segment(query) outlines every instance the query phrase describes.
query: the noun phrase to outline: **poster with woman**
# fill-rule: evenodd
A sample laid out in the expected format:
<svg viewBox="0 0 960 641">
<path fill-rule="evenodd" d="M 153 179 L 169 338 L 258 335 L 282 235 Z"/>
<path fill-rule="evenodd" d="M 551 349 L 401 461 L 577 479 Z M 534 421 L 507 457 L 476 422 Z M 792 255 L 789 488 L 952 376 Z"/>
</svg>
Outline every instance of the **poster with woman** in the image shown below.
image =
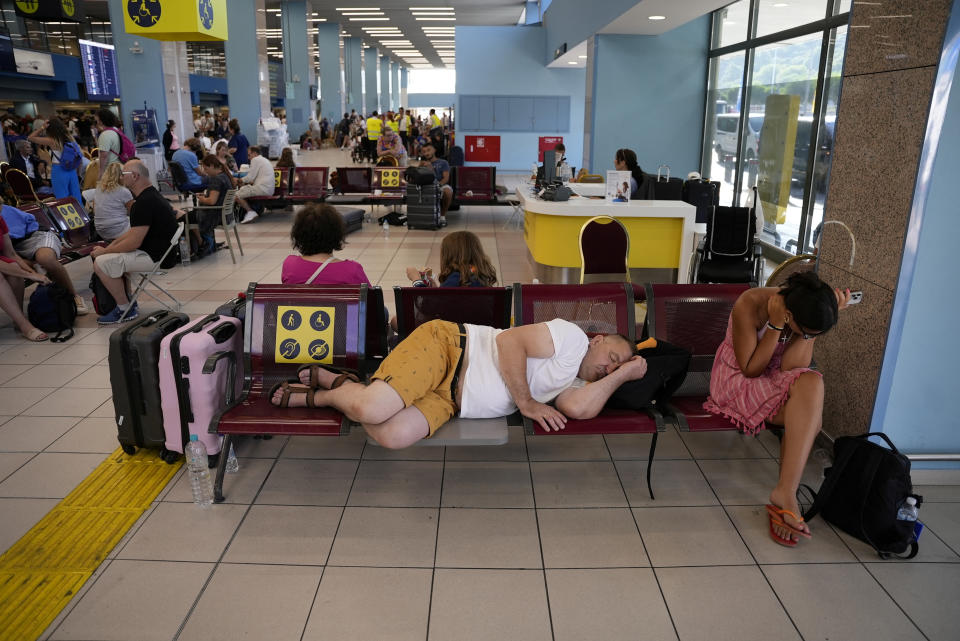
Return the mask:
<svg viewBox="0 0 960 641">
<path fill-rule="evenodd" d="M 606 175 L 606 199 L 616 203 L 629 203 L 631 190 L 630 183 L 631 173 L 628 171 L 607 170 Z"/>
</svg>

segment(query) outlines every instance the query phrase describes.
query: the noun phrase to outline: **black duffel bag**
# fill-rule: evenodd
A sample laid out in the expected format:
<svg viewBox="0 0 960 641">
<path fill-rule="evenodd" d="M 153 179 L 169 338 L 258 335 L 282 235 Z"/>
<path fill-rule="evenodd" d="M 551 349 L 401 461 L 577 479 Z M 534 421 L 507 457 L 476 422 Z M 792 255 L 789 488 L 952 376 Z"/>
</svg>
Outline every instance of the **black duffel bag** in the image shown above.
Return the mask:
<svg viewBox="0 0 960 641">
<path fill-rule="evenodd" d="M 916 521 L 897 520 L 898 510 L 908 497 L 915 497 L 918 506 L 923 502 L 922 497 L 912 493 L 909 459 L 900 453 L 884 433 L 868 433 L 863 435 L 837 438 L 834 444 L 834 465 L 825 471 L 825 479 L 817 493 L 807 486 L 801 486 L 814 495 L 813 504 L 802 514 L 806 522 L 819 513 L 830 523 L 873 547 L 882 559 L 895 555 L 903 558 L 913 558 L 918 552 Z M 872 435 L 881 438 L 889 445 L 889 449 L 868 440 Z"/>
<path fill-rule="evenodd" d="M 613 409 L 630 409 L 640 411 L 647 407 L 668 401 L 685 380 L 691 356 L 690 352 L 682 348 L 657 339 L 656 346 L 640 349 L 637 354 L 647 361 L 647 372 L 643 378 L 624 382 L 608 399 L 606 406 Z"/>
<path fill-rule="evenodd" d="M 404 175 L 407 185 L 429 185 L 436 182 L 436 177 L 432 167 L 412 166 L 406 168 Z"/>
</svg>

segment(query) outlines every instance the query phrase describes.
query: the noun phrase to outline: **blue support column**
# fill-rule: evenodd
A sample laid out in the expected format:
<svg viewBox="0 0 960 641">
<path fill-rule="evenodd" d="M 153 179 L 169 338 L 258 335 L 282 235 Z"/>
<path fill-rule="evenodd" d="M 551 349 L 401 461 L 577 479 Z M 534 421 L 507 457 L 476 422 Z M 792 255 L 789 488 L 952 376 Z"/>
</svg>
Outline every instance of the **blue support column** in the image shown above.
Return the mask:
<svg viewBox="0 0 960 641">
<path fill-rule="evenodd" d="M 109 11 L 111 23 L 121 26 L 113 30 L 113 43 L 117 51 L 116 61 L 121 102 L 120 112 L 126 132 L 132 132 L 131 110 L 143 109 L 145 101 L 148 107 L 156 110 L 158 125 L 163 126 L 168 118 L 162 64 L 162 42 L 128 34 L 122 28 L 127 2 L 124 0 L 109 0 Z M 142 50 L 142 53 L 132 53 L 130 48 Z"/>
<path fill-rule="evenodd" d="M 344 39 L 344 63 L 346 90 L 346 109 L 348 113 L 352 110 L 363 112 L 362 44 L 361 38 L 351 37 Z"/>
<path fill-rule="evenodd" d="M 401 67 L 400 72 L 400 95 L 403 106 L 409 108 L 409 103 L 407 87 L 408 87 L 408 69 L 405 67 Z"/>
<path fill-rule="evenodd" d="M 238 120 L 240 127 L 252 144 L 256 144 L 256 132 L 260 117 L 270 114 L 269 76 L 266 53 L 266 39 L 263 35 L 265 27 L 264 0 L 231 0 L 227 3 L 227 11 L 229 27 L 229 38 L 225 43 L 225 52 L 230 115 Z"/>
<path fill-rule="evenodd" d="M 308 129 L 309 121 L 314 111 L 314 100 L 310 93 L 310 88 L 313 83 L 313 67 L 308 40 L 306 19 L 309 13 L 307 1 L 303 0 L 284 0 L 282 6 L 281 21 L 283 33 L 284 61 L 284 75 L 286 86 L 285 108 L 288 134 L 292 140 L 297 140 L 302 133 Z"/>
<path fill-rule="evenodd" d="M 378 50 L 374 47 L 369 47 L 364 50 L 365 91 L 364 102 L 364 117 L 368 116 L 372 111 L 380 111 L 378 79 Z"/>
<path fill-rule="evenodd" d="M 387 111 L 395 108 L 392 104 L 390 90 L 390 60 L 388 56 L 382 56 L 380 59 L 380 102 L 382 111 Z"/>
<path fill-rule="evenodd" d="M 318 81 L 320 89 L 320 102 L 321 118 L 326 117 L 332 122 L 338 122 L 342 118 L 341 105 L 341 81 L 339 40 L 340 26 L 336 23 L 318 23 L 317 43 L 318 47 L 320 77 Z"/>
<path fill-rule="evenodd" d="M 402 106 L 406 106 L 401 102 L 400 83 L 400 64 L 392 61 L 390 64 L 391 80 L 391 87 L 392 103 L 395 110 Z"/>
</svg>

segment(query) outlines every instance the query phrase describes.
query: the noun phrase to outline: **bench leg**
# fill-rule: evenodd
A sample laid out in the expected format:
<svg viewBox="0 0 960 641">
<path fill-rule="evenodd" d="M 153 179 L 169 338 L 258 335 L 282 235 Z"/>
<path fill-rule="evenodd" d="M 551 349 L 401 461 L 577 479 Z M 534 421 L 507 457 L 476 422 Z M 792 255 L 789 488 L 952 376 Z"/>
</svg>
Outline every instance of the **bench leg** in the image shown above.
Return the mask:
<svg viewBox="0 0 960 641">
<path fill-rule="evenodd" d="M 222 503 L 225 499 L 222 490 L 228 456 L 232 442 L 232 434 L 226 434 L 221 445 L 221 455 L 218 460 L 217 471 L 214 487 L 214 503 Z"/>
<path fill-rule="evenodd" d="M 648 490 L 651 500 L 656 500 L 652 491 L 651 476 L 652 468 L 657 442 L 659 432 L 655 431 L 652 436 L 652 440 L 649 452 L 647 474 L 647 482 Z"/>
</svg>

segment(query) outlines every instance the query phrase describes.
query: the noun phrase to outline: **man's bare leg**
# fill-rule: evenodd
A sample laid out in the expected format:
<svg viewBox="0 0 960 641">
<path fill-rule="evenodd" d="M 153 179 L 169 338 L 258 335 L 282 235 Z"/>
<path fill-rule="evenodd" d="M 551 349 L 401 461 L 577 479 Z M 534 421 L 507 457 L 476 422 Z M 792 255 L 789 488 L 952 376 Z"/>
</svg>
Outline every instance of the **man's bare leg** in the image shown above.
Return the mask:
<svg viewBox="0 0 960 641">
<path fill-rule="evenodd" d="M 354 422 L 374 425 L 384 423 L 405 408 L 403 398 L 389 385 L 378 379 L 367 385 L 362 383 L 346 382 L 332 390 L 320 389 L 312 391 L 315 405 L 319 407 L 331 407 L 341 412 Z M 306 407 L 306 395 L 301 393 L 295 393 L 290 396 L 288 407 Z M 278 406 L 282 396 L 282 389 L 278 389 L 270 400 Z"/>
</svg>

